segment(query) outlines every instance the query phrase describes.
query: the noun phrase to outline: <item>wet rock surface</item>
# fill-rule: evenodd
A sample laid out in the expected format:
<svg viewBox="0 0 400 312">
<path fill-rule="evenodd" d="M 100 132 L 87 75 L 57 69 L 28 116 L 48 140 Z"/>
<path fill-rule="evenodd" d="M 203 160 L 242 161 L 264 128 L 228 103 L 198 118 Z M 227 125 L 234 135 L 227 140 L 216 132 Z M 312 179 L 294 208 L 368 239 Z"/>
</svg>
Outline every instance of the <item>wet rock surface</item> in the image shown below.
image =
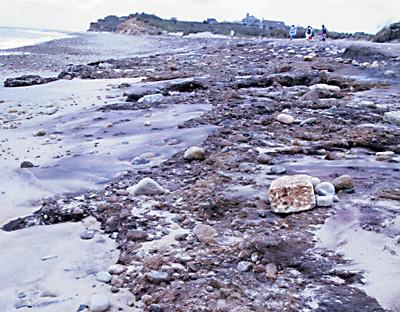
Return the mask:
<svg viewBox="0 0 400 312">
<path fill-rule="evenodd" d="M 179 124 L 178 129 L 188 129 L 203 125 L 217 126 L 200 146 L 207 151 L 207 156 L 188 161 L 183 149 L 163 163 L 153 166 L 143 163 L 136 166 L 98 191 L 90 191 L 77 196 L 63 196 L 61 200 L 46 200 L 41 209 L 32 215 L 7 223 L 3 228 L 10 231 L 31 226 L 81 220 L 87 216 L 93 216 L 101 222 L 103 231 L 116 240 L 119 251 L 118 268 L 109 269 L 110 292 L 128 288 L 133 298 L 125 307 L 154 311 L 186 311 L 196 309 L 207 311 L 371 311 L 397 310 L 396 302 L 390 303 L 363 285 L 374 282 L 364 279 L 362 269 L 352 270 L 348 250 L 337 252 L 350 239 L 345 235 L 340 244 L 321 247 L 313 232 L 351 204 L 358 233 L 372 235 L 390 235 L 392 240 L 399 239 L 397 213 L 393 208 L 374 209 L 376 203 L 385 207 L 382 201 L 390 200 L 388 207 L 398 206 L 398 162 L 400 130 L 396 124 L 388 125 L 384 120 L 384 113 L 398 110 L 398 81 L 387 82 L 383 71 L 400 66 L 391 56 L 345 51 L 333 42 L 322 46 L 290 43 L 286 41 L 226 40 L 198 40 L 189 52 L 107 60 L 78 68 L 69 68 L 77 77 L 89 79 L 132 76 L 145 77 L 151 91 L 125 85 L 121 90 L 128 102 L 105 107 L 103 111 L 152 109 L 170 103 L 189 105 L 208 102 L 212 109 L 200 116 Z M 200 84 L 186 83 L 178 87 L 160 86 L 154 87 L 153 83 L 189 77 L 205 77 Z M 373 69 L 359 67 L 353 61 L 386 62 Z M 376 161 L 376 153 L 392 151 L 389 161 Z M 139 101 L 144 95 L 163 94 L 157 101 Z M 385 244 L 386 248 L 397 254 L 399 245 Z M 97 301 L 100 310 L 109 303 L 102 298 Z M 388 251 L 391 260 L 398 261 L 395 255 Z M 296 182 L 288 177 L 303 176 Z M 278 118 L 282 113 L 293 118 Z M 340 224 L 333 224 L 332 228 L 341 228 Z M 334 200 L 335 191 L 340 201 Z"/>
</svg>

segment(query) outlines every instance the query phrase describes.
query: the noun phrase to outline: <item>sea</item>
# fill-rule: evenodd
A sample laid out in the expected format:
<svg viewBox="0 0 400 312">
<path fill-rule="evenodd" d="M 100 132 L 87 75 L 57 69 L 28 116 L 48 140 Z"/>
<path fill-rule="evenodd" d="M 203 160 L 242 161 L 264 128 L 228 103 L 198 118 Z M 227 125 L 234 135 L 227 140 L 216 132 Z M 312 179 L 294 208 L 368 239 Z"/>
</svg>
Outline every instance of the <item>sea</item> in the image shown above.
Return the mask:
<svg viewBox="0 0 400 312">
<path fill-rule="evenodd" d="M 35 45 L 41 43 L 53 40 L 65 38 L 69 38 L 74 36 L 71 32 L 61 31 L 38 29 L 21 28 L 7 27 L 0 27 L 0 54 L 5 52 L 1 50 L 11 49 L 20 47 L 25 46 Z"/>
</svg>

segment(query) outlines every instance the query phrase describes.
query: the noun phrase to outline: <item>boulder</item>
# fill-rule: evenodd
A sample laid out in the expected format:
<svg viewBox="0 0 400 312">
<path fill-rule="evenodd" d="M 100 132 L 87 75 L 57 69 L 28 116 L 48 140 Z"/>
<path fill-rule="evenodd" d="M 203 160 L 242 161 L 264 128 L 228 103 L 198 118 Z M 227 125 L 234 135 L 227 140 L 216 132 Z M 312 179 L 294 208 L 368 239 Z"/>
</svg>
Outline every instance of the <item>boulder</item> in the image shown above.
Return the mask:
<svg viewBox="0 0 400 312">
<path fill-rule="evenodd" d="M 101 282 L 108 283 L 111 281 L 112 277 L 110 273 L 104 271 L 102 272 L 98 272 L 96 275 L 96 280 Z"/>
<path fill-rule="evenodd" d="M 24 161 L 20 164 L 20 168 L 30 168 L 34 167 L 34 164 L 32 162 L 28 161 Z"/>
<path fill-rule="evenodd" d="M 171 278 L 170 274 L 166 272 L 156 271 L 152 271 L 146 274 L 147 279 L 150 281 L 150 282 L 155 284 L 159 284 L 163 282 L 167 283 L 168 282 L 172 279 Z"/>
<path fill-rule="evenodd" d="M 184 159 L 189 161 L 198 160 L 200 161 L 205 159 L 206 157 L 206 153 L 204 149 L 196 146 L 194 146 L 187 149 L 184 154 Z"/>
<path fill-rule="evenodd" d="M 164 188 L 163 188 L 156 182 L 152 179 L 148 177 L 144 178 L 140 182 L 135 185 L 128 188 L 127 190 L 130 194 L 135 195 L 161 195 L 167 192 Z"/>
<path fill-rule="evenodd" d="M 163 101 L 164 97 L 162 94 L 152 94 L 150 95 L 146 95 L 142 97 L 138 100 L 138 103 L 142 103 L 149 104 L 159 103 Z"/>
<path fill-rule="evenodd" d="M 354 186 L 353 180 L 351 176 L 347 175 L 342 175 L 334 180 L 333 183 L 334 186 L 336 191 L 338 191 L 346 189 L 352 189 Z"/>
<path fill-rule="evenodd" d="M 400 111 L 391 111 L 384 114 L 384 120 L 395 125 L 400 126 Z"/>
<path fill-rule="evenodd" d="M 294 175 L 292 176 L 287 176 L 274 180 L 271 185 L 269 191 L 269 195 L 272 211 L 276 213 L 288 213 L 304 211 L 312 209 L 316 206 L 316 201 L 311 177 L 306 175 Z"/>
<path fill-rule="evenodd" d="M 122 273 L 126 270 L 126 267 L 120 264 L 116 264 L 111 266 L 110 266 L 108 270 L 108 271 L 110 274 L 114 274 L 118 275 Z"/>
<path fill-rule="evenodd" d="M 317 196 L 316 200 L 317 202 L 317 206 L 320 207 L 331 207 L 333 205 L 334 199 L 334 195 L 328 195 L 324 196 Z"/>
<path fill-rule="evenodd" d="M 44 84 L 54 81 L 58 80 L 58 78 L 42 78 L 41 76 L 35 75 L 25 75 L 19 77 L 6 79 L 4 83 L 4 87 L 23 87 L 35 85 Z"/>
</svg>

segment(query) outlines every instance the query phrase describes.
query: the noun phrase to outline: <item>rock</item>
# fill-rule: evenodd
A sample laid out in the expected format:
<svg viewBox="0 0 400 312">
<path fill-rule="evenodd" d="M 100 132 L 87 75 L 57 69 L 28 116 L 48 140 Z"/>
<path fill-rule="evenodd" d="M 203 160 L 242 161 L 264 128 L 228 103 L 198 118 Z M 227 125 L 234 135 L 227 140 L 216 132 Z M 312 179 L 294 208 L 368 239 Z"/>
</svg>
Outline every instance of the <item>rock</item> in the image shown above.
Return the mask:
<svg viewBox="0 0 400 312">
<path fill-rule="evenodd" d="M 97 295 L 93 295 L 90 300 L 90 304 L 89 306 L 92 312 L 104 312 L 108 310 L 110 308 L 111 304 L 110 300 L 107 296 Z"/>
<path fill-rule="evenodd" d="M 309 210 L 315 207 L 316 203 L 313 186 L 311 181 L 311 177 L 306 175 L 294 175 L 292 176 L 287 176 L 274 180 L 271 185 L 269 191 L 269 197 L 271 204 L 271 210 L 276 213 L 289 213 Z"/>
<path fill-rule="evenodd" d="M 310 90 L 324 91 L 328 91 L 339 92 L 341 91 L 340 87 L 332 85 L 324 84 L 315 84 L 311 86 L 310 85 Z"/>
<path fill-rule="evenodd" d="M 310 118 L 309 118 L 301 122 L 300 125 L 301 127 L 305 125 L 315 124 L 317 120 L 316 118 L 312 117 Z"/>
<path fill-rule="evenodd" d="M 89 240 L 93 238 L 95 236 L 95 232 L 97 231 L 90 229 L 88 229 L 86 230 L 80 234 L 81 239 L 85 240 Z"/>
<path fill-rule="evenodd" d="M 147 272 L 146 276 L 148 280 L 152 283 L 157 284 L 159 284 L 163 282 L 167 283 L 168 282 L 171 280 L 171 277 L 169 273 L 165 272 L 156 271 L 152 271 L 148 273 Z"/>
<path fill-rule="evenodd" d="M 392 151 L 387 151 L 385 152 L 377 152 L 376 155 L 376 160 L 379 161 L 388 161 L 393 160 L 393 157 L 395 157 L 395 153 Z"/>
<path fill-rule="evenodd" d="M 145 121 L 144 124 L 144 126 L 148 127 L 151 126 L 151 122 L 149 121 Z"/>
<path fill-rule="evenodd" d="M 252 268 L 253 264 L 250 262 L 246 261 L 242 261 L 238 263 L 237 268 L 240 272 L 246 272 L 250 270 Z"/>
<path fill-rule="evenodd" d="M 158 103 L 163 101 L 164 97 L 161 93 L 157 94 L 146 95 L 142 97 L 138 100 L 138 103 L 151 104 Z"/>
<path fill-rule="evenodd" d="M 395 76 L 395 72 L 392 70 L 386 70 L 384 73 L 385 76 L 390 77 Z"/>
<path fill-rule="evenodd" d="M 214 243 L 215 241 L 216 232 L 211 226 L 204 224 L 197 224 L 193 230 L 194 235 L 196 236 L 198 240 L 204 243 L 209 244 Z"/>
<path fill-rule="evenodd" d="M 270 172 L 273 174 L 283 174 L 287 171 L 286 170 L 284 167 L 280 166 L 273 166 L 270 168 Z"/>
<path fill-rule="evenodd" d="M 38 131 L 33 135 L 38 137 L 45 136 L 46 135 L 46 131 L 42 129 Z"/>
<path fill-rule="evenodd" d="M 400 111 L 391 111 L 384 114 L 384 120 L 395 125 L 400 126 Z"/>
<path fill-rule="evenodd" d="M 311 181 L 314 188 L 319 184 L 321 183 L 321 180 L 319 178 L 315 177 L 311 177 Z"/>
<path fill-rule="evenodd" d="M 4 87 L 23 87 L 35 85 L 44 84 L 54 81 L 58 80 L 58 78 L 42 78 L 41 76 L 35 75 L 26 75 L 15 78 L 11 78 L 7 79 L 4 83 Z"/>
<path fill-rule="evenodd" d="M 156 182 L 152 179 L 147 177 L 143 179 L 140 182 L 135 185 L 128 188 L 127 190 L 130 194 L 135 195 L 161 195 L 167 192 L 167 191 L 163 188 Z"/>
<path fill-rule="evenodd" d="M 265 153 L 262 153 L 258 155 L 257 160 L 260 164 L 273 164 L 273 160 L 272 156 L 269 155 Z"/>
<path fill-rule="evenodd" d="M 145 240 L 148 236 L 148 235 L 145 231 L 139 230 L 129 230 L 126 235 L 126 236 L 128 240 L 137 241 Z"/>
<path fill-rule="evenodd" d="M 97 273 L 95 279 L 96 277 L 96 280 L 101 282 L 108 283 L 111 281 L 112 277 L 110 273 L 103 271 L 104 272 L 99 272 Z"/>
<path fill-rule="evenodd" d="M 338 191 L 348 189 L 352 189 L 354 186 L 353 180 L 351 176 L 347 175 L 342 175 L 334 180 L 333 183 L 334 186 L 336 191 Z"/>
<path fill-rule="evenodd" d="M 335 188 L 333 184 L 329 182 L 322 182 L 315 186 L 315 193 L 322 196 L 329 195 L 335 195 Z"/>
<path fill-rule="evenodd" d="M 317 202 L 317 206 L 320 207 L 331 207 L 333 205 L 334 199 L 334 195 L 328 195 L 324 196 L 317 196 L 316 198 Z"/>
<path fill-rule="evenodd" d="M 196 146 L 194 146 L 187 149 L 184 154 L 184 159 L 189 161 L 198 160 L 200 161 L 205 159 L 206 157 L 206 153 L 204 149 Z"/>
<path fill-rule="evenodd" d="M 276 265 L 273 263 L 268 263 L 265 268 L 265 270 L 267 278 L 272 279 L 276 279 L 277 277 L 278 270 Z"/>
<path fill-rule="evenodd" d="M 148 159 L 144 157 L 139 156 L 134 158 L 133 158 L 131 162 L 133 166 L 134 165 L 137 166 L 137 165 L 141 165 L 150 163 L 150 159 L 149 161 Z"/>
<path fill-rule="evenodd" d="M 117 264 L 110 266 L 108 270 L 108 271 L 110 274 L 114 274 L 118 275 L 122 273 L 126 270 L 126 267 L 122 265 L 118 264 Z"/>
<path fill-rule="evenodd" d="M 34 167 L 34 164 L 32 162 L 28 161 L 24 161 L 20 164 L 20 168 L 30 168 Z"/>
<path fill-rule="evenodd" d="M 303 61 L 313 61 L 314 60 L 314 56 L 312 55 L 306 55 L 303 57 Z"/>
<path fill-rule="evenodd" d="M 293 124 L 294 120 L 295 119 L 291 116 L 287 114 L 282 113 L 277 116 L 277 120 L 282 123 L 287 124 Z"/>
</svg>

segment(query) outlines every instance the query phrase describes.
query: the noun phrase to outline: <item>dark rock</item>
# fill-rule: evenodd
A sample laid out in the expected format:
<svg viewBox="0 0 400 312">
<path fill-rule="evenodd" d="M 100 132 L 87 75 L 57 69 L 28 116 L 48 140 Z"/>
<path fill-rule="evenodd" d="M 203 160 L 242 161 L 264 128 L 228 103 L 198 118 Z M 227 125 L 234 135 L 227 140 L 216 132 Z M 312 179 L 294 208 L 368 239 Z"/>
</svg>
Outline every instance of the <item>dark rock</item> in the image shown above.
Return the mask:
<svg viewBox="0 0 400 312">
<path fill-rule="evenodd" d="M 41 76 L 37 75 L 26 75 L 15 78 L 8 78 L 4 83 L 4 87 L 23 87 L 35 85 L 44 84 L 58 80 L 58 78 L 42 78 Z"/>
<path fill-rule="evenodd" d="M 20 168 L 30 168 L 34 167 L 34 164 L 32 162 L 28 161 L 23 161 L 20 166 Z"/>
</svg>

